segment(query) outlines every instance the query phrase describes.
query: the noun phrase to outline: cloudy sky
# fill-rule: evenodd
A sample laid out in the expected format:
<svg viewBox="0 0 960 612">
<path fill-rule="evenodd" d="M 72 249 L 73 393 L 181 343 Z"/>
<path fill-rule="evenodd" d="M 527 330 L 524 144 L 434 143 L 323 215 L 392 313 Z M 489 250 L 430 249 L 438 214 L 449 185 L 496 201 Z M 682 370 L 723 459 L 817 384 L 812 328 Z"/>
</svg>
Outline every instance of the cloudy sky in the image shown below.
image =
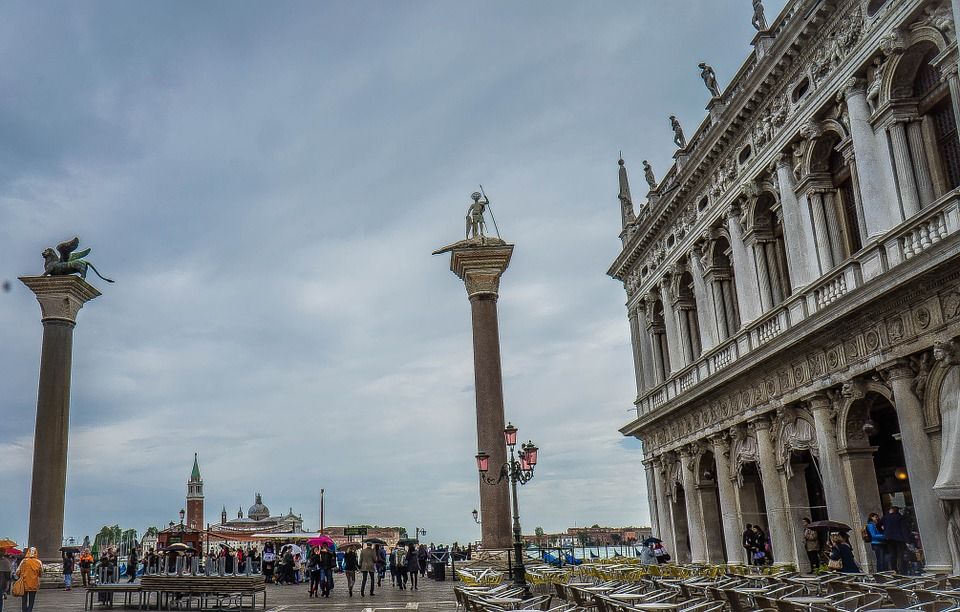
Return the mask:
<svg viewBox="0 0 960 612">
<path fill-rule="evenodd" d="M 542 447 L 537 477 L 522 490 L 521 511 L 525 529 L 561 530 L 576 524 L 648 524 L 639 444 L 620 436 L 635 394 L 623 288 L 604 274 L 618 251 L 617 155 L 622 148 L 639 201 L 643 158 L 662 176 L 673 152 L 667 116 L 676 113 L 690 135 L 703 118 L 707 95 L 695 64 L 706 59 L 715 66 L 722 86 L 746 57 L 752 36 L 750 0 L 351 2 L 5 2 L 0 9 L 0 277 L 12 281 L 11 291 L 0 294 L 0 535 L 26 538 L 41 328 L 36 300 L 15 277 L 42 271 L 41 250 L 76 234 L 93 250 L 90 258 L 115 285 L 92 280 L 105 294 L 82 309 L 75 337 L 65 535 L 82 537 L 109 522 L 139 529 L 176 520 L 195 451 L 205 478 L 207 521 L 251 504 L 256 490 L 275 513 L 292 508 L 316 529 L 319 488 L 327 489 L 328 524 L 371 523 L 427 527 L 430 541 L 478 538 L 470 512 L 478 503 L 469 305 L 462 284 L 432 250 L 461 238 L 469 194 L 483 182 L 504 238 L 517 245 L 499 300 L 507 418 Z M 784 1 L 767 1 L 768 17 L 776 16 Z"/>
</svg>

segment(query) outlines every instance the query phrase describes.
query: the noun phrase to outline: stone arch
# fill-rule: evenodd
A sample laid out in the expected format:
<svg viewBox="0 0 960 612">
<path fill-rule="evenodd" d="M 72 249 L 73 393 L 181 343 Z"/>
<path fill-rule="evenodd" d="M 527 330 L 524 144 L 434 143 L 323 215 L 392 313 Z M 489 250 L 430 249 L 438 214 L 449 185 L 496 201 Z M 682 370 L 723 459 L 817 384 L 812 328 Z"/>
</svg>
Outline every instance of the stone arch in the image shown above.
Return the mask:
<svg viewBox="0 0 960 612">
<path fill-rule="evenodd" d="M 841 122 L 833 119 L 828 119 L 817 123 L 809 129 L 815 133 L 810 140 L 805 152 L 802 169 L 804 174 L 830 172 L 829 162 L 833 149 L 842 141 L 848 137 L 848 132 Z"/>
<path fill-rule="evenodd" d="M 757 215 L 758 209 L 762 212 L 764 203 L 771 202 L 774 207 L 780 204 L 780 195 L 771 182 L 766 181 L 757 184 L 758 190 L 756 197 L 746 197 L 743 209 L 745 222 L 744 227 L 745 230 L 755 230 L 758 222 Z"/>
<path fill-rule="evenodd" d="M 871 380 L 865 381 L 852 381 L 844 384 L 842 391 L 843 399 L 838 407 L 836 421 L 838 449 L 843 450 L 864 446 L 860 439 L 862 433 L 859 429 L 863 424 L 862 415 L 857 414 L 858 408 L 856 402 L 865 397 L 867 393 L 873 392 L 886 398 L 890 403 L 894 404 L 893 395 L 890 389 L 884 384 Z M 856 442 L 851 446 L 850 441 Z"/>
<path fill-rule="evenodd" d="M 951 44 L 942 33 L 932 26 L 924 26 L 911 31 L 906 38 L 905 50 L 901 53 L 892 55 L 889 60 L 889 65 L 885 68 L 883 76 L 884 80 L 880 92 L 880 103 L 887 103 L 898 98 L 911 97 L 913 84 L 917 71 L 932 50 L 936 50 L 937 54 L 941 53 Z"/>
</svg>

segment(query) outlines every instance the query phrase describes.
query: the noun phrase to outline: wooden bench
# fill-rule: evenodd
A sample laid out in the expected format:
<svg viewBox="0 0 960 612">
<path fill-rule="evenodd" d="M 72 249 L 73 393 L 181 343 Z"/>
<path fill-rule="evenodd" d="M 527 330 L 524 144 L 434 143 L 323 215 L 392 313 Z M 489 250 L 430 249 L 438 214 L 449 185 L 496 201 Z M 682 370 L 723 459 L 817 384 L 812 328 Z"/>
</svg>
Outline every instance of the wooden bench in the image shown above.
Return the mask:
<svg viewBox="0 0 960 612">
<path fill-rule="evenodd" d="M 266 609 L 266 585 L 263 575 L 245 576 L 177 576 L 154 575 L 143 577 L 139 586 L 142 593 L 141 607 L 151 608 L 155 600 L 156 609 L 171 609 L 171 604 L 178 609 L 235 609 L 243 609 L 246 598 L 250 600 L 249 609 L 256 608 L 258 594 L 262 594 L 263 609 Z"/>
<path fill-rule="evenodd" d="M 109 593 L 111 598 L 104 604 L 109 607 L 113 608 L 113 594 L 122 593 L 124 597 L 123 607 L 134 607 L 133 596 L 137 594 L 137 599 L 136 608 L 142 608 L 143 604 L 143 597 L 140 584 L 132 584 L 126 583 L 122 584 L 112 583 L 87 586 L 85 598 L 84 610 L 93 609 L 95 605 L 94 599 L 97 594 L 104 593 Z"/>
</svg>

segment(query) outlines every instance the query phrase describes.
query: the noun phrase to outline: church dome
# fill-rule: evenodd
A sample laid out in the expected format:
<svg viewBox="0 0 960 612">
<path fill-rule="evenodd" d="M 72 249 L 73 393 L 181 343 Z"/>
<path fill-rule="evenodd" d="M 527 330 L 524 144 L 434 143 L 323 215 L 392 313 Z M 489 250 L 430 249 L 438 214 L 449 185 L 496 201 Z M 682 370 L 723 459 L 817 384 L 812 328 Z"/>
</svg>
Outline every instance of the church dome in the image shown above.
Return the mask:
<svg viewBox="0 0 960 612">
<path fill-rule="evenodd" d="M 269 508 L 262 503 L 261 495 L 258 492 L 255 497 L 255 504 L 250 507 L 247 513 L 247 517 L 257 521 L 269 518 L 270 514 Z"/>
</svg>

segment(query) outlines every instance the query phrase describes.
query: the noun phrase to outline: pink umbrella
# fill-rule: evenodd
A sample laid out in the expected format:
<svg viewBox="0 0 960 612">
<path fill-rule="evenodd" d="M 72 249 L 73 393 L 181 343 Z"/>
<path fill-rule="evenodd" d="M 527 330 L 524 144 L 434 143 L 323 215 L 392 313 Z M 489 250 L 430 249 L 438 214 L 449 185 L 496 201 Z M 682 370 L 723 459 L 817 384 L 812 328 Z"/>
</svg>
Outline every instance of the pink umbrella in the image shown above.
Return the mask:
<svg viewBox="0 0 960 612">
<path fill-rule="evenodd" d="M 321 546 L 326 545 L 330 547 L 335 546 L 333 540 L 329 536 L 323 535 L 322 535 L 308 539 L 308 544 L 311 546 Z"/>
</svg>

